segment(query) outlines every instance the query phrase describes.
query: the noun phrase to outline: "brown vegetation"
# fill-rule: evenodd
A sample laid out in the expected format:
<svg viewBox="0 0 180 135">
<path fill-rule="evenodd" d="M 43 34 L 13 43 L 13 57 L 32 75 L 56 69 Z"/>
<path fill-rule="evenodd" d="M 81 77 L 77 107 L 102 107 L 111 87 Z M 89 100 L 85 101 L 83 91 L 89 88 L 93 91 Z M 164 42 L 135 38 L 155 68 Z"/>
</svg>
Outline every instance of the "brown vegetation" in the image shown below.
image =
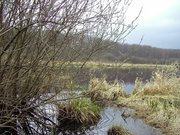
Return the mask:
<svg viewBox="0 0 180 135">
<path fill-rule="evenodd" d="M 119 100 L 119 104 L 123 106 L 125 105 L 126 106 L 134 108 L 136 111 L 136 115 L 145 119 L 146 122 L 154 126 L 163 129 L 161 130 L 167 133 L 167 134 L 171 134 L 178 135 L 179 126 L 180 118 L 179 120 L 180 114 L 179 106 L 180 100 L 180 91 L 179 93 L 180 85 L 180 80 L 177 76 L 176 71 L 177 73 L 177 67 L 172 65 L 171 67 L 167 67 L 167 69 L 161 70 L 156 71 L 158 72 L 153 73 L 151 80 L 148 82 L 143 86 L 139 87 L 139 82 L 140 81 L 136 81 L 137 84 L 135 86 L 136 88 L 134 88 L 135 92 L 128 98 L 123 100 Z M 141 88 L 138 92 L 137 88 Z"/>
<path fill-rule="evenodd" d="M 128 132 L 127 130 L 120 126 L 114 126 L 108 130 L 108 135 L 133 135 L 133 134 Z"/>
<path fill-rule="evenodd" d="M 70 89 L 72 88 L 71 81 L 66 82 L 61 78 L 69 73 L 72 80 L 76 77 L 77 72 L 70 72 L 64 69 L 78 58 L 82 61 L 81 69 L 94 53 L 107 47 L 102 41 L 106 40 L 119 41 L 121 40 L 134 29 L 136 17 L 130 24 L 125 24 L 125 16 L 127 9 L 131 3 L 131 1 L 112 0 L 105 3 L 99 0 L 28 0 L 24 1 L 20 0 L 0 0 L 0 134 L 7 133 L 15 135 L 19 132 L 23 134 L 49 134 L 52 127 L 57 126 L 55 122 L 51 120 L 49 116 L 42 106 L 44 106 L 52 102 L 59 102 L 54 100 L 54 98 L 60 91 Z M 58 61 L 58 66 L 56 65 Z"/>
<path fill-rule="evenodd" d="M 71 101 L 70 101 L 67 103 L 63 103 L 58 105 L 58 111 L 59 109 L 58 118 L 59 127 L 61 131 L 70 130 L 78 130 L 78 128 L 87 127 L 85 126 L 89 127 L 93 124 L 97 123 L 99 121 L 100 117 L 100 107 L 91 102 L 90 100 L 86 99 L 75 99 Z"/>
<path fill-rule="evenodd" d="M 111 84 L 107 83 L 108 82 L 104 79 L 106 78 L 97 79 L 99 78 L 92 78 L 90 81 L 88 91 L 84 93 L 88 96 L 93 100 L 98 101 L 98 100 L 102 101 L 105 100 L 116 100 L 120 97 L 124 97 L 125 95 L 124 89 L 122 84 L 121 84 L 116 81 L 115 82 Z"/>
</svg>

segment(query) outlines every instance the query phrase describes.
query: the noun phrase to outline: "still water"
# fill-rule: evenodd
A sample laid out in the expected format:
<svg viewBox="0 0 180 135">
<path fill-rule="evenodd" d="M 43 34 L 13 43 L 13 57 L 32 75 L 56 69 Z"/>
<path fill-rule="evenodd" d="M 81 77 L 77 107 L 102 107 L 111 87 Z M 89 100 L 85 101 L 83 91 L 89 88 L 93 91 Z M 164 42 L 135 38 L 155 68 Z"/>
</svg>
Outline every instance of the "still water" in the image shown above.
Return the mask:
<svg viewBox="0 0 180 135">
<path fill-rule="evenodd" d="M 86 135 L 107 135 L 107 133 L 108 129 L 115 125 L 120 125 L 135 135 L 163 135 L 160 130 L 150 126 L 146 124 L 145 124 L 143 120 L 131 117 L 129 117 L 125 119 L 120 115 L 125 111 L 125 113 L 133 113 L 134 110 L 126 108 L 119 108 L 111 106 L 107 106 L 109 107 L 105 107 L 101 114 L 101 119 L 97 125 L 91 127 L 91 130 L 88 131 L 87 130 Z"/>
<path fill-rule="evenodd" d="M 75 135 L 79 134 L 80 135 L 84 134 L 87 135 L 107 135 L 107 130 L 113 126 L 119 126 L 119 125 L 126 129 L 135 135 L 163 135 L 161 131 L 160 130 L 155 128 L 148 125 L 141 119 L 136 118 L 129 115 L 131 117 L 127 117 L 125 120 L 122 116 L 122 113 L 131 114 L 135 111 L 134 110 L 129 108 L 119 108 L 111 104 L 103 109 L 101 113 L 101 118 L 99 122 L 95 125 L 94 125 L 82 132 L 77 132 L 75 133 L 71 132 L 71 134 Z M 134 83 L 124 83 L 124 87 L 127 94 L 129 94 L 132 92 L 134 85 Z M 63 135 L 61 132 L 60 135 Z"/>
<path fill-rule="evenodd" d="M 133 90 L 134 86 L 134 83 L 125 83 L 124 86 L 126 94 L 130 94 Z"/>
</svg>

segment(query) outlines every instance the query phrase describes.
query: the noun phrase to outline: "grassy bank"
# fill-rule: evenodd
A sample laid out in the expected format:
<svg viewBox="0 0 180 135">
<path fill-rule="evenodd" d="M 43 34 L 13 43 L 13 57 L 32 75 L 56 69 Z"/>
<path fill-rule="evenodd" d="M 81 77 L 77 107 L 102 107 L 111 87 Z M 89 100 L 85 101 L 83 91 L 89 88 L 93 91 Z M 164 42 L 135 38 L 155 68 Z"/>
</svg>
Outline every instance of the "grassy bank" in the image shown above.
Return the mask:
<svg viewBox="0 0 180 135">
<path fill-rule="evenodd" d="M 154 69 L 167 67 L 165 65 L 155 64 L 139 64 L 123 63 L 110 63 L 96 62 L 90 61 L 92 62 L 86 62 L 86 64 L 84 66 L 88 68 L 114 68 L 129 69 L 135 68 L 148 69 Z M 82 62 L 75 62 L 71 64 L 78 66 L 82 65 Z"/>
<path fill-rule="evenodd" d="M 159 128 L 164 132 L 169 135 L 178 135 L 180 127 L 178 123 L 180 123 L 180 79 L 178 78 L 176 73 L 180 71 L 176 65 L 157 65 L 137 64 L 133 65 L 129 64 L 120 65 L 104 63 L 100 63 L 100 65 L 97 63 L 87 63 L 86 68 L 84 69 L 93 69 L 93 65 L 96 69 L 95 73 L 95 76 L 90 74 L 89 70 L 85 70 L 84 74 L 83 70 L 79 73 L 81 74 L 79 80 L 87 79 L 88 85 L 87 87 L 88 91 L 84 91 L 86 96 L 90 97 L 93 101 L 115 101 L 120 106 L 124 106 L 132 108 L 136 110 L 135 116 L 141 117 L 149 124 L 155 127 Z M 125 71 L 126 75 L 128 73 L 129 69 L 133 69 L 135 73 L 138 71 L 148 70 L 150 69 L 151 71 L 155 70 L 157 71 L 153 72 L 151 78 L 146 81 L 139 77 L 135 81 L 135 85 L 132 94 L 126 95 L 124 91 L 123 84 L 119 83 L 120 81 L 108 81 L 108 76 L 120 79 L 116 76 L 121 73 L 118 71 Z M 72 116 L 73 111 L 78 109 L 71 106 L 75 105 L 71 103 L 72 104 L 65 107 L 66 108 L 61 108 L 62 112 L 68 111 L 69 114 L 70 111 L 70 116 L 67 116 L 71 119 L 76 119 L 70 117 L 75 115 L 74 113 Z M 73 63 L 73 67 L 80 67 L 81 63 Z M 99 75 L 103 76 L 105 73 L 109 73 L 107 77 L 96 77 Z M 86 118 L 77 117 L 77 119 L 81 121 Z M 80 110 L 79 115 L 84 108 L 79 107 L 77 108 Z M 86 76 L 83 79 L 82 74 Z M 102 72 L 101 74 L 96 74 L 96 73 Z M 70 105 L 72 109 L 68 109 Z M 113 70 L 115 69 L 121 69 L 119 70 Z M 89 80 L 86 74 L 88 74 Z M 134 69 L 139 69 L 135 71 Z M 71 78 L 69 76 L 70 80 L 71 82 Z M 67 114 L 62 114 L 66 116 Z M 84 114 L 81 115 L 84 116 Z M 102 71 L 107 71 L 103 72 Z"/>
<path fill-rule="evenodd" d="M 63 68 L 61 69 L 71 67 L 76 68 L 80 68 L 85 67 L 83 68 L 99 69 L 109 69 L 113 68 L 124 69 L 154 69 L 152 70 L 157 69 L 163 69 L 168 67 L 172 67 L 172 65 L 155 64 L 137 64 L 122 62 L 121 64 L 120 62 L 114 63 L 106 62 L 92 61 L 80 62 L 76 61 L 78 62 L 64 61 L 53 61 L 52 63 L 50 62 L 47 66 L 51 67 L 54 66 L 56 68 Z M 47 61 L 42 61 L 42 64 L 46 62 Z M 180 66 L 177 65 L 177 69 L 178 67 L 180 70 Z"/>
<path fill-rule="evenodd" d="M 177 70 L 177 68 L 173 67 L 172 68 L 168 68 L 165 70 L 159 70 L 153 73 L 151 79 L 143 85 L 142 84 L 140 80 L 137 80 L 135 86 L 133 93 L 128 98 L 120 99 L 119 100 L 119 106 L 125 106 L 133 108 L 137 111 L 135 115 L 142 118 L 149 124 L 155 126 L 153 127 L 161 128 L 162 131 L 169 135 L 179 135 L 179 133 L 180 125 L 177 123 L 180 123 L 180 78 L 178 78 L 176 74 Z"/>
<path fill-rule="evenodd" d="M 92 125 L 98 122 L 100 118 L 100 114 L 101 108 L 92 102 L 88 99 L 84 98 L 85 99 L 74 99 L 71 101 L 59 104 L 58 107 L 59 112 L 58 115 L 58 119 L 59 127 L 61 132 L 69 131 L 76 132 L 81 132 L 83 131 L 82 127 L 84 127 L 88 128 Z"/>
<path fill-rule="evenodd" d="M 179 135 L 180 123 L 180 79 L 177 74 L 179 70 L 175 64 L 170 66 L 165 66 L 156 70 L 157 71 L 153 72 L 151 77 L 147 82 L 143 82 L 141 78 L 137 78 L 135 81 L 135 85 L 133 91 L 130 95 L 124 95 L 124 89 L 120 83 L 116 81 L 112 83 L 107 82 L 105 78 L 92 78 L 89 83 L 88 91 L 86 93 L 91 99 L 100 101 L 107 100 L 112 101 L 110 100 L 115 100 L 120 107 L 125 106 L 130 108 L 134 108 L 136 111 L 134 115 L 140 117 L 144 119 L 146 123 L 158 128 L 159 128 L 165 133 L 169 135 Z"/>
</svg>

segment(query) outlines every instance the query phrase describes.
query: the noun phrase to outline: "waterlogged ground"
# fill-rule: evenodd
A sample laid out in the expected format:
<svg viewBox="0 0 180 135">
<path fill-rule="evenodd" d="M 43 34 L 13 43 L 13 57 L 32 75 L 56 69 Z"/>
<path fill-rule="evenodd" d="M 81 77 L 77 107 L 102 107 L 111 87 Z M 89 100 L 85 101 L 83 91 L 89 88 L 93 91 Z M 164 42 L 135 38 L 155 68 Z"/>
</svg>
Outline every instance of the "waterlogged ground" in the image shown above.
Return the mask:
<svg viewBox="0 0 180 135">
<path fill-rule="evenodd" d="M 138 119 L 131 117 L 132 116 L 126 118 L 126 119 L 121 116 L 121 115 L 125 110 L 125 114 L 128 114 L 126 115 L 133 113 L 133 111 L 132 109 L 122 108 L 121 109 L 116 107 L 111 106 L 107 106 L 109 107 L 104 108 L 101 114 L 101 119 L 97 125 L 91 127 L 91 130 L 86 132 L 86 135 L 107 135 L 107 133 L 108 129 L 115 125 L 120 125 L 135 135 L 163 135 L 160 130 L 150 126 L 144 123 L 144 121 L 140 119 Z"/>
<path fill-rule="evenodd" d="M 95 125 L 91 126 L 89 129 L 86 129 L 86 127 L 82 127 L 83 131 L 83 133 L 81 131 L 79 132 L 76 131 L 76 132 L 71 131 L 71 135 L 84 134 L 87 135 L 107 135 L 107 133 L 108 129 L 115 125 L 120 125 L 127 130 L 135 135 L 163 135 L 161 131 L 160 130 L 155 128 L 148 125 L 142 120 L 131 116 L 134 112 L 134 110 L 133 109 L 125 108 L 119 108 L 114 105 L 111 102 L 110 105 L 104 108 L 101 113 L 101 118 L 99 122 Z M 49 113 L 49 118 L 56 123 L 58 123 L 57 120 L 57 115 L 58 117 L 57 111 L 55 106 L 51 105 L 46 105 L 48 106 L 44 106 L 44 110 L 45 110 L 48 115 Z M 122 113 L 124 112 L 128 117 L 126 118 L 122 117 Z M 61 133 L 59 133 L 59 135 L 64 135 Z"/>
<path fill-rule="evenodd" d="M 112 106 L 106 107 L 105 107 L 101 114 L 101 119 L 98 123 L 97 125 L 91 126 L 89 130 L 85 130 L 84 134 L 89 135 L 107 135 L 107 130 L 113 126 L 115 126 L 120 125 L 135 135 L 162 135 L 162 133 L 160 130 L 146 124 L 144 122 L 142 119 L 138 119 L 130 116 L 125 119 L 121 116 L 124 111 L 127 113 L 131 112 L 133 110 L 128 109 L 128 110 L 120 108 L 115 107 L 111 105 Z M 95 74 L 97 78 L 101 78 L 104 74 L 108 75 L 106 77 L 107 82 L 110 83 L 114 80 L 117 79 L 118 81 L 123 83 L 126 91 L 126 94 L 130 94 L 132 91 L 134 86 L 135 78 L 137 77 L 142 78 L 143 83 L 150 79 L 153 71 L 151 70 L 144 71 L 138 70 L 126 70 L 120 71 L 116 69 L 106 69 L 102 70 L 96 70 L 94 74 Z M 156 111 L 149 120 L 153 120 L 151 119 L 154 118 L 156 123 L 158 117 L 159 118 L 159 115 L 156 115 Z M 144 106 L 142 106 L 142 100 L 137 97 L 138 101 L 141 106 L 143 110 Z M 126 106 L 128 102 L 129 104 L 129 98 L 126 103 L 122 106 Z M 167 79 L 163 80 L 161 81 L 166 84 Z M 176 133 L 180 130 L 178 128 L 174 128 L 178 130 L 172 133 Z M 133 98 L 132 103 L 135 103 L 133 102 L 137 100 Z M 168 114 L 168 119 L 169 117 L 169 113 L 165 112 Z M 134 106 L 137 106 L 136 102 Z M 163 124 L 160 120 L 160 124 Z M 89 82 L 88 78 L 86 81 Z M 151 115 L 152 114 L 148 114 L 147 116 Z M 178 84 L 180 83 L 176 83 L 174 85 Z M 171 105 L 170 103 L 172 102 L 169 102 L 170 106 Z M 160 116 L 164 116 L 165 115 L 160 115 Z M 159 79 L 163 79 L 163 77 Z M 157 116 L 157 118 L 153 115 Z M 172 128 L 170 126 L 170 128 L 168 130 Z M 157 76 L 153 76 L 156 77 L 157 79 Z M 141 99 L 144 100 L 144 99 L 145 98 Z M 145 112 L 147 111 L 146 109 Z M 179 121 L 174 121 L 177 122 Z"/>
<path fill-rule="evenodd" d="M 99 122 L 95 125 L 92 126 L 88 129 L 85 128 L 87 127 L 81 128 L 86 131 L 82 133 L 80 130 L 79 134 L 77 131 L 74 133 L 71 130 L 71 134 L 77 134 L 94 135 L 107 135 L 107 133 L 108 129 L 115 125 L 120 125 L 127 130 L 135 135 L 163 135 L 161 131 L 160 130 L 148 125 L 141 119 L 136 118 L 131 116 L 134 112 L 134 110 L 127 108 L 119 108 L 110 103 L 110 105 L 109 106 L 104 108 L 101 113 L 101 118 Z M 127 94 L 131 93 L 134 86 L 134 84 L 132 83 L 125 83 L 124 86 Z M 130 115 L 126 118 L 122 117 L 122 115 L 123 111 L 126 115 Z M 82 92 L 80 91 L 76 91 L 76 94 L 78 95 Z M 63 98 L 61 96 L 57 98 L 59 99 Z M 59 133 L 59 135 L 64 135 L 61 133 Z M 56 119 L 55 117 L 54 120 Z"/>
</svg>

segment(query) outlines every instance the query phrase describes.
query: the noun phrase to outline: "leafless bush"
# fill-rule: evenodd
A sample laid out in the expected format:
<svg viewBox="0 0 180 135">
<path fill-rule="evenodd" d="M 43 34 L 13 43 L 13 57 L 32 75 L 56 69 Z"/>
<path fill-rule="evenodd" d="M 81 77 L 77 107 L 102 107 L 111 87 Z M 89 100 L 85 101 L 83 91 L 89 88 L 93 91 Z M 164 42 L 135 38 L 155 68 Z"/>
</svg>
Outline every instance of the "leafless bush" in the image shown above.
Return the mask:
<svg viewBox="0 0 180 135">
<path fill-rule="evenodd" d="M 1 0 L 0 3 L 0 133 L 6 133 L 17 134 L 17 131 L 23 134 L 46 134 L 50 132 L 51 127 L 57 125 L 48 116 L 41 106 L 48 104 L 52 101 L 54 95 L 45 97 L 43 96 L 51 91 L 56 90 L 56 94 L 63 89 L 59 77 L 64 75 L 63 70 L 68 64 L 83 56 L 82 60 L 85 62 L 96 52 L 104 48 L 103 41 L 106 40 L 118 41 L 123 39 L 135 27 L 134 22 L 137 18 L 130 24 L 126 25 L 124 21 L 126 12 L 131 2 L 130 0 L 109 0 L 105 1 L 97 0 L 25 0 Z M 87 48 L 90 50 L 87 53 Z"/>
</svg>

